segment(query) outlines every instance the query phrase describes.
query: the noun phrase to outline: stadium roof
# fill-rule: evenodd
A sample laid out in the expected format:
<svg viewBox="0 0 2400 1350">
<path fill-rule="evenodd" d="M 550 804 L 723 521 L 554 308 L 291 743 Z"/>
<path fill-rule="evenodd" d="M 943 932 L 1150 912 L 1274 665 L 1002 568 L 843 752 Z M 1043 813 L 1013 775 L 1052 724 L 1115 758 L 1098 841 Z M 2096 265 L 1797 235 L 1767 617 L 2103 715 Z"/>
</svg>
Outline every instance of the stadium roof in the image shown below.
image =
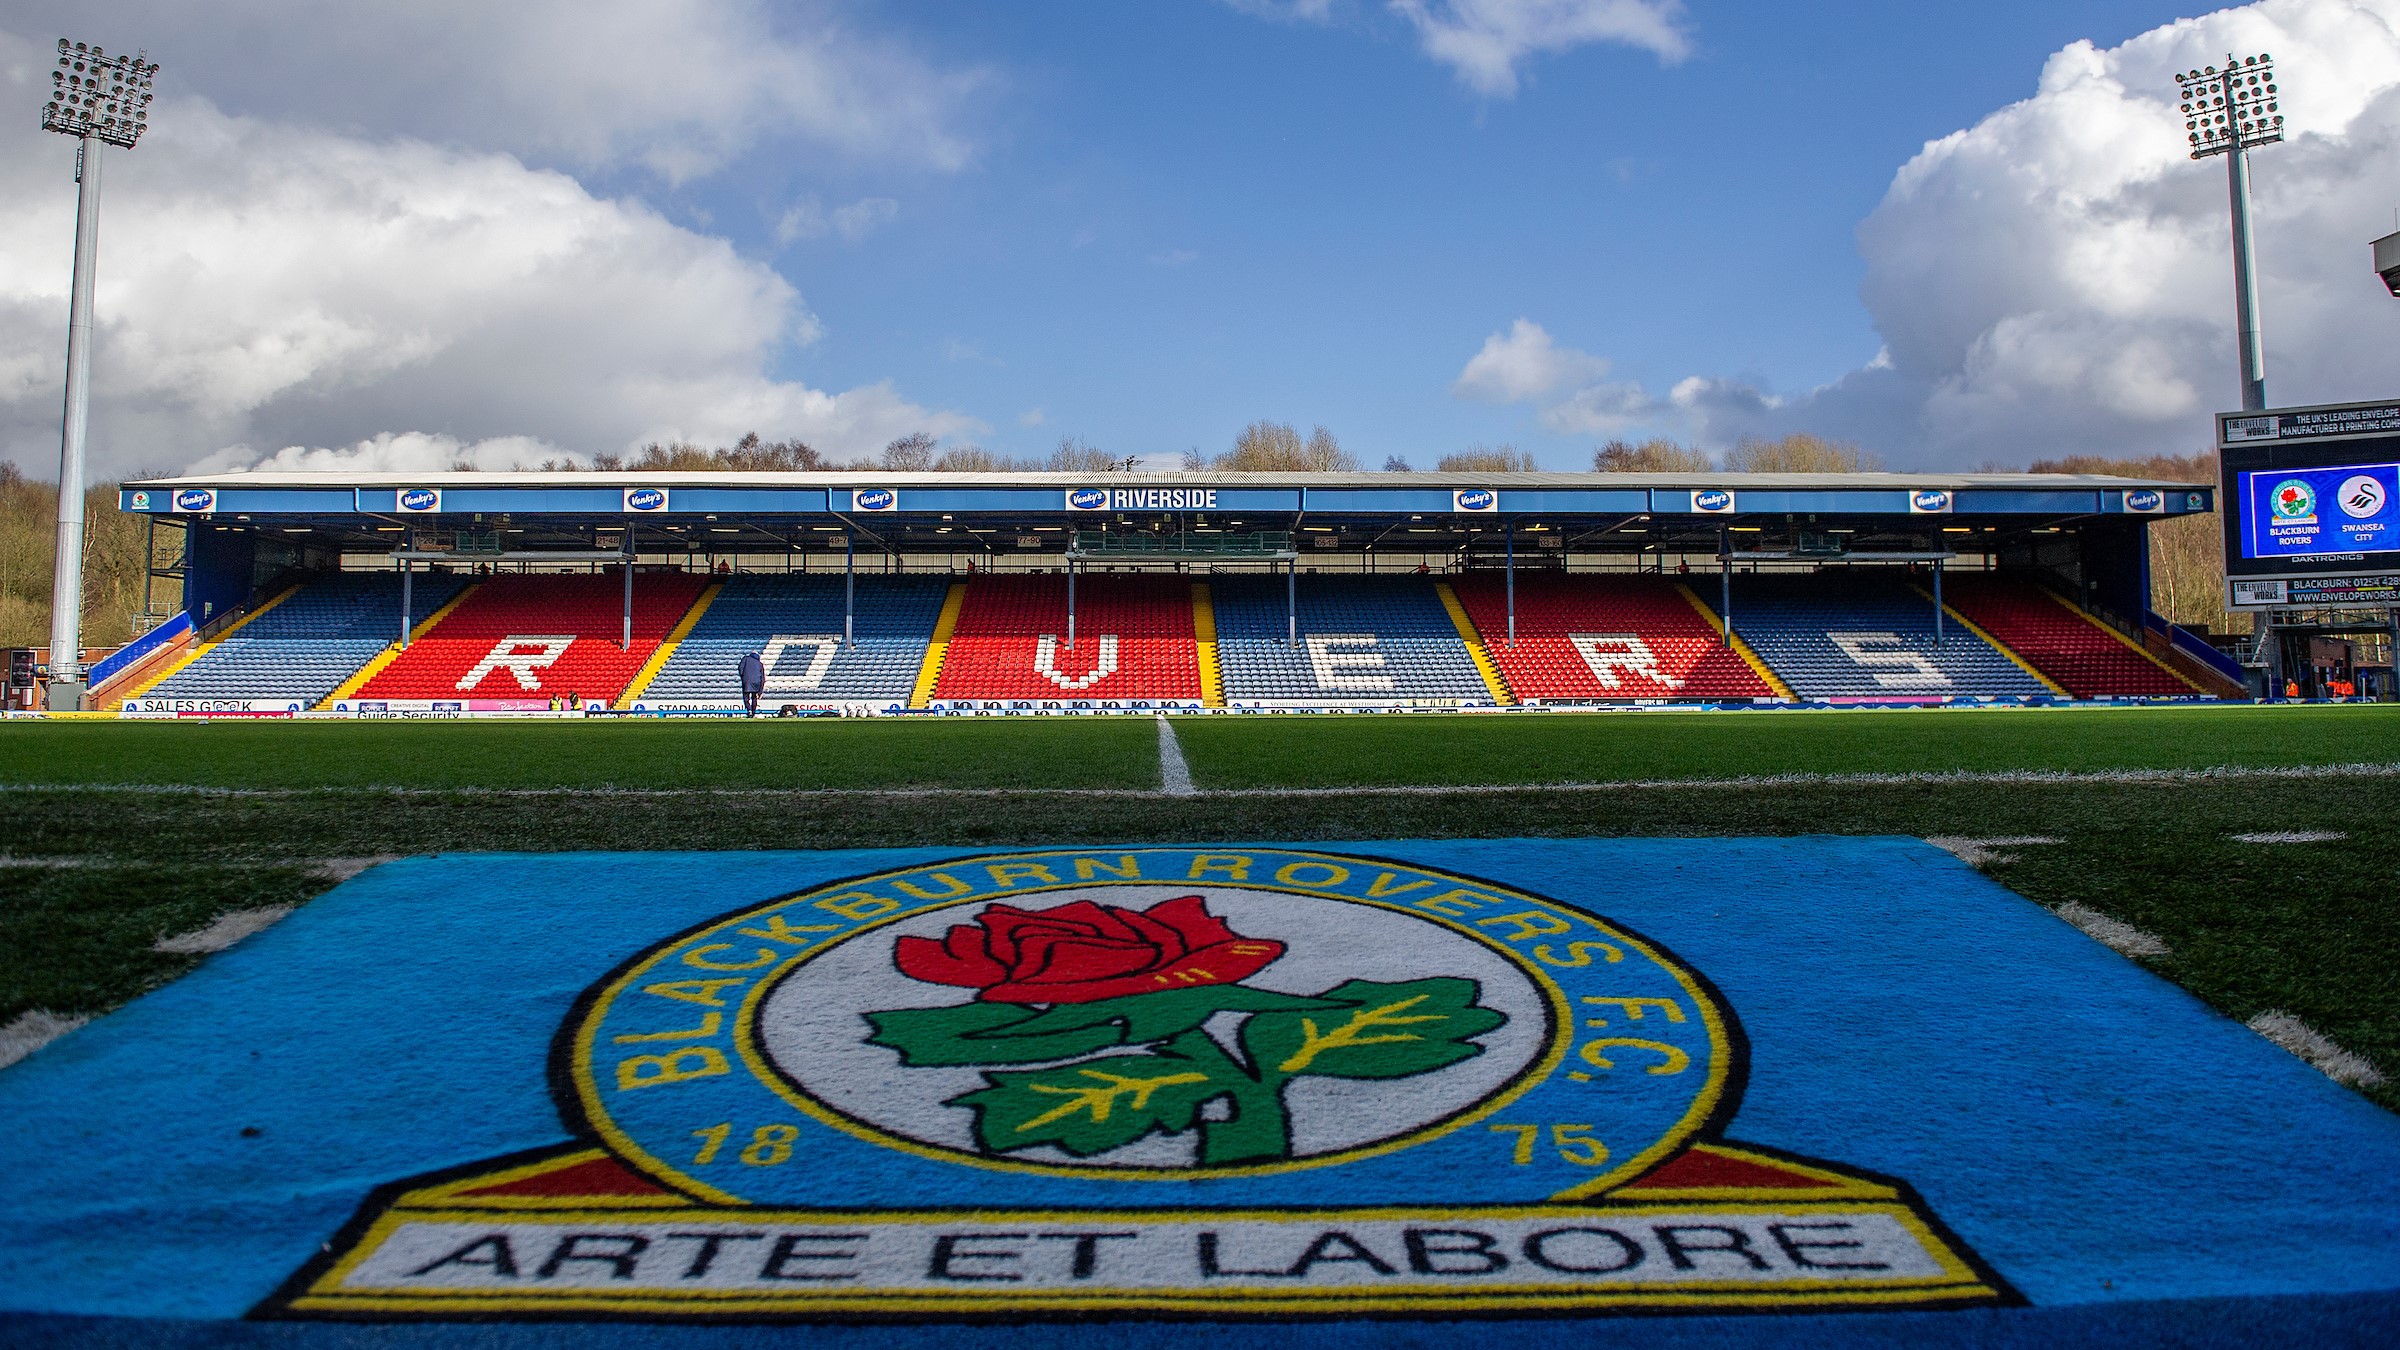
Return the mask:
<svg viewBox="0 0 2400 1350">
<path fill-rule="evenodd" d="M 823 472 L 656 471 L 231 473 L 142 480 L 122 485 L 121 509 L 265 535 L 306 536 L 309 548 L 384 554 L 430 535 L 505 532 L 508 550 L 618 549 L 774 553 L 860 541 L 891 553 L 1058 552 L 1080 537 L 1111 548 L 1103 537 L 1269 531 L 1312 536 L 1309 549 L 1482 553 L 1528 533 L 1533 547 L 1587 551 L 1717 551 L 1728 530 L 1762 548 L 1823 550 L 1834 535 L 1855 551 L 1993 551 L 2033 536 L 2110 522 L 2123 527 L 2213 509 L 2214 487 L 2154 480 L 2059 474 L 1232 473 L 963 473 L 847 470 Z"/>
<path fill-rule="evenodd" d="M 1072 486 L 1209 486 L 1300 489 L 1361 488 L 1619 488 L 1703 490 L 1714 488 L 1885 489 L 2187 489 L 2193 485 L 2169 480 L 2098 475 L 2015 473 L 1863 473 L 1331 472 L 1242 472 L 1209 470 L 1166 472 L 954 472 L 845 469 L 809 472 L 618 470 L 399 473 L 382 471 L 279 472 L 263 471 L 161 477 L 126 483 L 127 488 L 185 487 L 248 488 L 480 487 L 699 486 L 1062 488 Z"/>
</svg>

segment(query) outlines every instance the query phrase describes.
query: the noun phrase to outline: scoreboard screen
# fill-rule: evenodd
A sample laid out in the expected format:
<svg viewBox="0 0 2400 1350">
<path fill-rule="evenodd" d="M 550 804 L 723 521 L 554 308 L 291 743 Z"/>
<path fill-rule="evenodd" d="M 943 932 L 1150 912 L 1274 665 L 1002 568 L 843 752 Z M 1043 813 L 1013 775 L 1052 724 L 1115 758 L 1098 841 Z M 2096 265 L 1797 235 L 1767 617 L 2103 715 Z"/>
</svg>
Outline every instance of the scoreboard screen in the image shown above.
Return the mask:
<svg viewBox="0 0 2400 1350">
<path fill-rule="evenodd" d="M 2387 596 L 2400 596 L 2400 401 L 2222 414 L 2218 420 L 2227 577 L 2231 603 L 2244 607 L 2307 603 L 2388 603 Z"/>
</svg>

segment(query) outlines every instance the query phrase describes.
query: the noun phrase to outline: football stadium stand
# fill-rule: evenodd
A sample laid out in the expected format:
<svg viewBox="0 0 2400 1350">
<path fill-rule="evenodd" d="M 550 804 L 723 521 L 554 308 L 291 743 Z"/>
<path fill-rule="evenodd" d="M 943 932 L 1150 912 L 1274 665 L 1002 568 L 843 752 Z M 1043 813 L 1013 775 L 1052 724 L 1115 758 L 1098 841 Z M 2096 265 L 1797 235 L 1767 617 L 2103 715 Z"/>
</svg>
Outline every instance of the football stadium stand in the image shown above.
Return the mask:
<svg viewBox="0 0 2400 1350">
<path fill-rule="evenodd" d="M 1181 574 L 1084 574 L 1076 579 L 1074 646 L 1068 647 L 1067 578 L 1061 574 L 983 575 L 969 581 L 931 693 L 935 703 L 1029 699 L 1051 701 L 1147 700 L 1199 704 L 1205 699 L 1196 640 L 1193 580 Z"/>
<path fill-rule="evenodd" d="M 1848 576 L 1831 570 L 1814 575 L 1740 575 L 1733 582 L 1733 626 L 1771 670 L 1803 699 L 1923 700 L 1965 696 L 2045 696 L 2054 692 L 2004 653 L 1961 624 L 1950 622 L 1937 637 L 1931 599 L 1899 578 L 1870 574 Z"/>
<path fill-rule="evenodd" d="M 392 573 L 331 574 L 310 582 L 230 630 L 221 640 L 196 647 L 194 658 L 142 693 L 146 698 L 176 700 L 290 700 L 311 707 L 398 638 L 401 579 Z M 471 578 L 452 574 L 421 574 L 413 580 L 410 624 L 422 622 L 463 589 Z"/>
<path fill-rule="evenodd" d="M 1297 602 L 1297 645 L 1288 641 L 1287 589 L 1284 579 L 1259 576 L 1218 576 L 1212 586 L 1225 698 L 1230 703 L 1391 703 L 1408 702 L 1491 703 L 1495 697 L 1430 578 L 1311 575 L 1300 579 Z"/>
<path fill-rule="evenodd" d="M 1357 472 L 1152 471 L 1138 466 L 1086 472 L 819 471 L 261 472 L 125 482 L 118 503 L 161 536 L 150 581 L 180 580 L 180 612 L 216 630 L 197 644 L 176 619 L 99 668 L 92 689 L 63 678 L 36 701 L 134 716 L 506 716 L 588 711 L 695 714 L 739 708 L 739 659 L 754 652 L 772 667 L 768 710 L 820 714 L 1463 708 L 1616 703 L 1717 704 L 2242 696 L 2281 692 L 2289 645 L 2234 659 L 2151 615 L 2150 530 L 2218 507 L 2215 486 L 2084 474 Z M 418 576 L 407 650 L 392 569 L 417 562 L 450 569 Z M 1731 565 L 1730 639 L 1719 625 Z"/>
<path fill-rule="evenodd" d="M 840 576 L 737 574 L 728 579 L 647 685 L 628 692 L 641 704 L 688 703 L 737 707 L 741 697 L 737 667 L 743 653 L 758 652 L 767 670 L 763 707 L 795 702 L 905 704 L 911 696 L 949 586 L 944 578 L 865 576 L 857 577 L 849 645 L 844 645 L 845 589 Z"/>
<path fill-rule="evenodd" d="M 571 696 L 584 701 L 609 701 L 624 689 L 708 585 L 705 577 L 675 572 L 640 573 L 635 577 L 630 648 L 621 643 L 621 575 L 504 575 L 485 578 L 474 592 L 355 692 L 359 700 L 479 700 L 529 702 Z"/>
<path fill-rule="evenodd" d="M 1460 577 L 1453 586 L 1512 693 L 1521 701 L 1716 700 L 1774 699 L 1781 696 L 1739 651 L 1726 646 L 1713 619 L 1677 583 L 1651 575 L 1531 573 L 1518 576 L 1515 587 L 1515 643 L 1509 645 L 1506 581 L 1487 572 Z"/>
<path fill-rule="evenodd" d="M 1946 579 L 1945 600 L 1957 611 L 2076 698 L 2191 697 L 2202 692 L 2095 619 L 2031 580 L 2000 574 L 1963 574 Z"/>
</svg>

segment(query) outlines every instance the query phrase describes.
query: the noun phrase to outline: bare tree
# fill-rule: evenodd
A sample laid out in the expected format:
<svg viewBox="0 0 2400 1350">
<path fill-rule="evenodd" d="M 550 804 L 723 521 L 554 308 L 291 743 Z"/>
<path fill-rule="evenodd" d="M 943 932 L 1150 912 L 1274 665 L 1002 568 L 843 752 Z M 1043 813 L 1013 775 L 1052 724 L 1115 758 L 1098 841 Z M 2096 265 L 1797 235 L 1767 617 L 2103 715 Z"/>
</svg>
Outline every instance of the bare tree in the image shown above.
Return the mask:
<svg viewBox="0 0 2400 1350">
<path fill-rule="evenodd" d="M 1099 473 L 1122 471 L 1123 463 L 1112 454 L 1094 447 L 1079 437 L 1062 437 L 1045 464 L 1033 466 L 1054 472 Z"/>
<path fill-rule="evenodd" d="M 924 471 L 933 467 L 935 456 L 936 438 L 924 432 L 915 432 L 892 440 L 883 448 L 880 467 L 892 471 Z"/>
<path fill-rule="evenodd" d="M 1342 449 L 1330 429 L 1318 424 L 1304 442 L 1292 424 L 1261 420 L 1248 425 L 1237 437 L 1231 450 L 1217 457 L 1213 467 L 1222 470 L 1260 472 L 1337 472 L 1358 470 L 1356 458 Z"/>
<path fill-rule="evenodd" d="M 1384 472 L 1412 472 L 1411 467 L 1405 457 L 1395 454 L 1387 457 L 1382 467 Z"/>
<path fill-rule="evenodd" d="M 2221 631 L 2245 631 L 2250 625 L 2248 614 L 2237 615 L 2226 606 L 2222 522 L 2218 516 L 2193 514 L 2154 521 L 2149 527 L 2152 579 L 2151 607 L 2172 622 Z M 2212 449 L 2188 456 L 2161 455 L 2123 460 L 2084 455 L 2034 461 L 2029 472 L 2093 474 L 2209 485 L 2219 483 L 2218 454 Z M 2220 503 L 2220 510 L 2231 510 L 2233 503 Z"/>
<path fill-rule="evenodd" d="M 1851 443 L 1831 441 L 1805 433 L 1794 433 L 1774 441 L 1747 437 L 1725 454 L 1724 468 L 1736 472 L 1808 473 L 1877 471 L 1884 467 L 1880 457 Z"/>
<path fill-rule="evenodd" d="M 1463 451 L 1443 456 L 1438 463 L 1439 470 L 1449 472 L 1538 472 L 1538 465 L 1532 453 L 1517 450 L 1513 445 L 1505 443 L 1494 448 L 1477 444 Z"/>
<path fill-rule="evenodd" d="M 1013 459 L 986 449 L 980 445 L 968 444 L 947 448 L 932 466 L 937 470 L 951 472 L 1009 472 L 1021 468 Z"/>
<path fill-rule="evenodd" d="M 1662 438 L 1653 438 L 1637 446 L 1620 439 L 1611 441 L 1594 450 L 1592 465 L 1595 472 L 1662 473 L 1700 473 L 1710 471 L 1714 466 L 1705 452 Z"/>
</svg>

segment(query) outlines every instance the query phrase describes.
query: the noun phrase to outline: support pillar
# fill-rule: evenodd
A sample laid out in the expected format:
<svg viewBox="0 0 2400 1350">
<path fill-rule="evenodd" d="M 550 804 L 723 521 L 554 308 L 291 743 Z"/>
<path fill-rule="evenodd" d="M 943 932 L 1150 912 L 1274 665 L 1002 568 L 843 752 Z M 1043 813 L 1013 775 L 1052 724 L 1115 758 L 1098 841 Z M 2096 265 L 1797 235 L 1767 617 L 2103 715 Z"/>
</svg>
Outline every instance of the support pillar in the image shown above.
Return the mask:
<svg viewBox="0 0 2400 1350">
<path fill-rule="evenodd" d="M 854 649 L 855 581 L 855 535 L 845 532 L 845 588 L 844 649 Z"/>
<path fill-rule="evenodd" d="M 1287 646 L 1296 649 L 1297 645 L 1296 632 L 1296 557 L 1287 561 Z"/>
<path fill-rule="evenodd" d="M 1932 590 L 1934 605 L 1934 621 L 1936 646 L 1941 645 L 1945 638 L 1944 611 L 1942 588 L 1942 562 L 1937 559 L 1933 565 Z"/>
<path fill-rule="evenodd" d="M 1505 525 L 1505 561 L 1507 621 L 1507 645 L 1513 650 L 1516 640 L 1516 619 L 1514 601 L 1514 525 L 1512 520 Z"/>
<path fill-rule="evenodd" d="M 1721 592 L 1721 645 L 1730 648 L 1731 642 L 1732 612 L 1730 582 L 1731 570 L 1731 559 L 1727 532 L 1721 526 L 1720 534 Z"/>
<path fill-rule="evenodd" d="M 402 581 L 402 601 L 399 618 L 399 645 L 403 651 L 408 649 L 411 637 L 413 609 L 413 560 L 404 558 L 400 562 Z M 404 537 L 404 549 L 413 551 L 413 528 Z"/>
<path fill-rule="evenodd" d="M 634 559 L 632 527 L 629 523 L 626 527 L 623 558 L 623 592 L 621 649 L 630 652 L 631 643 Z"/>
<path fill-rule="evenodd" d="M 1077 568 L 1076 560 L 1071 554 L 1066 558 L 1067 588 L 1067 619 L 1066 646 L 1069 651 L 1075 650 L 1076 642 L 1076 612 L 1075 608 Z"/>
</svg>

